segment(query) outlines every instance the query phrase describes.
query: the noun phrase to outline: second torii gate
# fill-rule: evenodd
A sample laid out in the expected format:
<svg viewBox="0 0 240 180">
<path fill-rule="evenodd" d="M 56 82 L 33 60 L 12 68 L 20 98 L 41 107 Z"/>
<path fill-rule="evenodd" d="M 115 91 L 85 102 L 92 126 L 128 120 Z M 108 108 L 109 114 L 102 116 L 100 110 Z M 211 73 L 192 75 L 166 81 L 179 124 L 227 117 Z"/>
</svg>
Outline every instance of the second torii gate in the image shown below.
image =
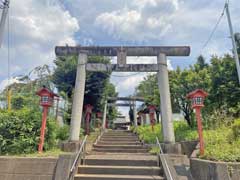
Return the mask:
<svg viewBox="0 0 240 180">
<path fill-rule="evenodd" d="M 110 106 L 118 106 L 127 107 L 132 106 L 133 108 L 134 122 L 134 126 L 137 127 L 137 116 L 136 105 L 136 101 L 144 102 L 144 98 L 142 97 L 110 97 L 109 97 L 106 102 L 105 100 L 105 106 L 104 113 L 105 115 L 105 111 L 108 109 L 105 107 Z M 108 103 L 111 102 L 115 102 L 118 101 L 128 101 L 128 103 L 117 103 L 119 104 L 113 103 Z M 104 116 L 103 119 L 103 127 L 105 127 L 106 120 L 106 116 Z"/>
<path fill-rule="evenodd" d="M 160 92 L 161 110 L 164 143 L 174 143 L 175 140 L 172 117 L 172 111 L 170 95 L 169 82 L 167 64 L 167 56 L 189 56 L 190 52 L 190 47 L 184 46 L 173 47 L 159 46 L 135 46 L 137 47 L 129 46 L 120 47 L 114 46 L 77 46 L 75 47 L 64 46 L 60 47 L 56 47 L 55 52 L 57 56 L 78 55 L 78 63 L 77 72 L 72 109 L 71 123 L 70 134 L 70 141 L 79 141 L 80 128 L 82 116 L 83 104 L 85 88 L 86 71 L 105 71 L 128 72 L 158 72 L 158 84 Z M 157 64 L 126 64 L 126 56 L 157 56 Z M 118 56 L 118 64 L 87 64 L 88 56 Z"/>
</svg>

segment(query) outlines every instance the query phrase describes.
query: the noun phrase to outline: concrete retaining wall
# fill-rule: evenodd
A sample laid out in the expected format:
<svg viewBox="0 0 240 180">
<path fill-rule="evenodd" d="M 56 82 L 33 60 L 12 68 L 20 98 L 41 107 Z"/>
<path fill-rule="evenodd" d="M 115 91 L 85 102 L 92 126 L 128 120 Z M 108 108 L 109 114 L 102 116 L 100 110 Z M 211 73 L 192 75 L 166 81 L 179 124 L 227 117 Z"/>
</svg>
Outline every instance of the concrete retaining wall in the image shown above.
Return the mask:
<svg viewBox="0 0 240 180">
<path fill-rule="evenodd" d="M 190 165 L 191 173 L 194 179 L 197 180 L 240 180 L 240 163 L 232 163 L 220 162 L 216 162 L 212 161 L 204 160 L 194 158 L 190 160 Z"/>
<path fill-rule="evenodd" d="M 198 141 L 182 141 L 181 143 L 180 141 L 181 146 L 182 154 L 187 155 L 189 157 L 191 156 L 194 150 L 195 150 L 198 143 Z"/>
<path fill-rule="evenodd" d="M 53 180 L 54 174 L 55 174 L 55 170 L 57 163 L 58 158 L 26 158 L 6 157 L 0 157 L 0 180 Z"/>
<path fill-rule="evenodd" d="M 76 154 L 64 154 L 59 156 L 59 158 L 28 158 L 24 157 L 20 158 L 14 157 L 0 157 L 0 180 L 65 180 L 68 178 L 70 170 L 71 167 L 75 158 Z"/>
</svg>

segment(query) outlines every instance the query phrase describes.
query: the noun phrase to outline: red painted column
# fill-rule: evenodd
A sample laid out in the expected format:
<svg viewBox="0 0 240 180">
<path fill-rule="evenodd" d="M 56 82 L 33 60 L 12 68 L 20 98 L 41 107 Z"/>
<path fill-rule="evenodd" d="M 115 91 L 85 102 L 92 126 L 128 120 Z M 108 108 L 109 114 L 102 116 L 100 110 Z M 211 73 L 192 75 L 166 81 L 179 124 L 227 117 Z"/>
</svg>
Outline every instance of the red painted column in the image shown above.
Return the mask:
<svg viewBox="0 0 240 180">
<path fill-rule="evenodd" d="M 150 120 L 152 128 L 152 131 L 154 131 L 155 119 L 155 111 L 156 107 L 152 105 L 148 107 L 149 109 Z"/>
<path fill-rule="evenodd" d="M 38 148 L 38 152 L 41 153 L 42 153 L 44 144 L 44 140 L 46 125 L 48 111 L 48 107 L 47 106 L 43 106 L 43 110 L 42 121 L 41 132 L 40 136 L 40 140 Z"/>
<path fill-rule="evenodd" d="M 108 129 L 108 119 L 106 119 L 106 121 L 105 128 Z"/>
<path fill-rule="evenodd" d="M 88 135 L 90 134 L 90 120 L 93 107 L 90 105 L 86 105 L 86 110 L 85 125 L 85 134 Z"/>
<path fill-rule="evenodd" d="M 88 135 L 90 134 L 90 113 L 87 112 L 86 117 L 86 121 L 85 130 L 85 134 Z"/>
<path fill-rule="evenodd" d="M 201 109 L 202 108 L 198 107 L 196 109 L 196 115 L 198 130 L 199 137 L 200 147 L 200 155 L 204 155 L 204 147 L 203 132 L 202 124 L 201 115 Z"/>
</svg>

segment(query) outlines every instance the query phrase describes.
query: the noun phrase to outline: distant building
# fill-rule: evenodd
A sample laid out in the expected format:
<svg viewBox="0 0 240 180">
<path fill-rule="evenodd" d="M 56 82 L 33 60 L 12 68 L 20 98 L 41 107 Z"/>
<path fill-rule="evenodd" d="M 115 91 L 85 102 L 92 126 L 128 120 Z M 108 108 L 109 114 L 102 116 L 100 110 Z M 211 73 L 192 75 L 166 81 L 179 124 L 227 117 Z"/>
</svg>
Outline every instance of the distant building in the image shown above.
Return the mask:
<svg viewBox="0 0 240 180">
<path fill-rule="evenodd" d="M 115 120 L 114 122 L 113 120 L 114 128 L 117 129 L 122 129 L 126 130 L 130 128 L 130 123 L 131 125 L 129 117 L 125 116 L 118 116 Z"/>
</svg>

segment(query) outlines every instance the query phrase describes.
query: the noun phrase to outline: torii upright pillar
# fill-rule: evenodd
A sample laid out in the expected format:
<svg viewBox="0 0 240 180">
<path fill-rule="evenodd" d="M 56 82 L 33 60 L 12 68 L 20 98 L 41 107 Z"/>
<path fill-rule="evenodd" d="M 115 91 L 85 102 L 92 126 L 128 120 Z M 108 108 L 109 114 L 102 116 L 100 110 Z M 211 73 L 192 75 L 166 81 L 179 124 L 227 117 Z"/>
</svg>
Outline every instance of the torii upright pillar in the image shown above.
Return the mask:
<svg viewBox="0 0 240 180">
<path fill-rule="evenodd" d="M 85 89 L 86 73 L 86 72 L 87 52 L 80 52 L 78 58 L 77 74 L 76 77 L 73 102 L 72 108 L 72 112 L 70 128 L 70 141 L 79 141 L 80 130 L 81 126 L 82 115 L 84 98 Z"/>
<path fill-rule="evenodd" d="M 105 130 L 106 128 L 106 123 L 107 109 L 108 103 L 106 99 L 104 106 L 104 112 L 103 116 L 102 129 Z"/>
<path fill-rule="evenodd" d="M 137 127 L 138 126 L 137 121 L 137 113 L 136 106 L 136 102 L 134 99 L 133 104 L 133 113 L 134 123 L 134 127 Z"/>
<path fill-rule="evenodd" d="M 174 131 L 172 117 L 172 111 L 170 95 L 169 81 L 167 65 L 167 59 L 165 54 L 160 53 L 157 59 L 158 63 L 158 83 L 160 95 L 161 102 L 161 106 L 162 126 L 164 142 L 167 143 L 174 143 L 175 141 Z"/>
</svg>

